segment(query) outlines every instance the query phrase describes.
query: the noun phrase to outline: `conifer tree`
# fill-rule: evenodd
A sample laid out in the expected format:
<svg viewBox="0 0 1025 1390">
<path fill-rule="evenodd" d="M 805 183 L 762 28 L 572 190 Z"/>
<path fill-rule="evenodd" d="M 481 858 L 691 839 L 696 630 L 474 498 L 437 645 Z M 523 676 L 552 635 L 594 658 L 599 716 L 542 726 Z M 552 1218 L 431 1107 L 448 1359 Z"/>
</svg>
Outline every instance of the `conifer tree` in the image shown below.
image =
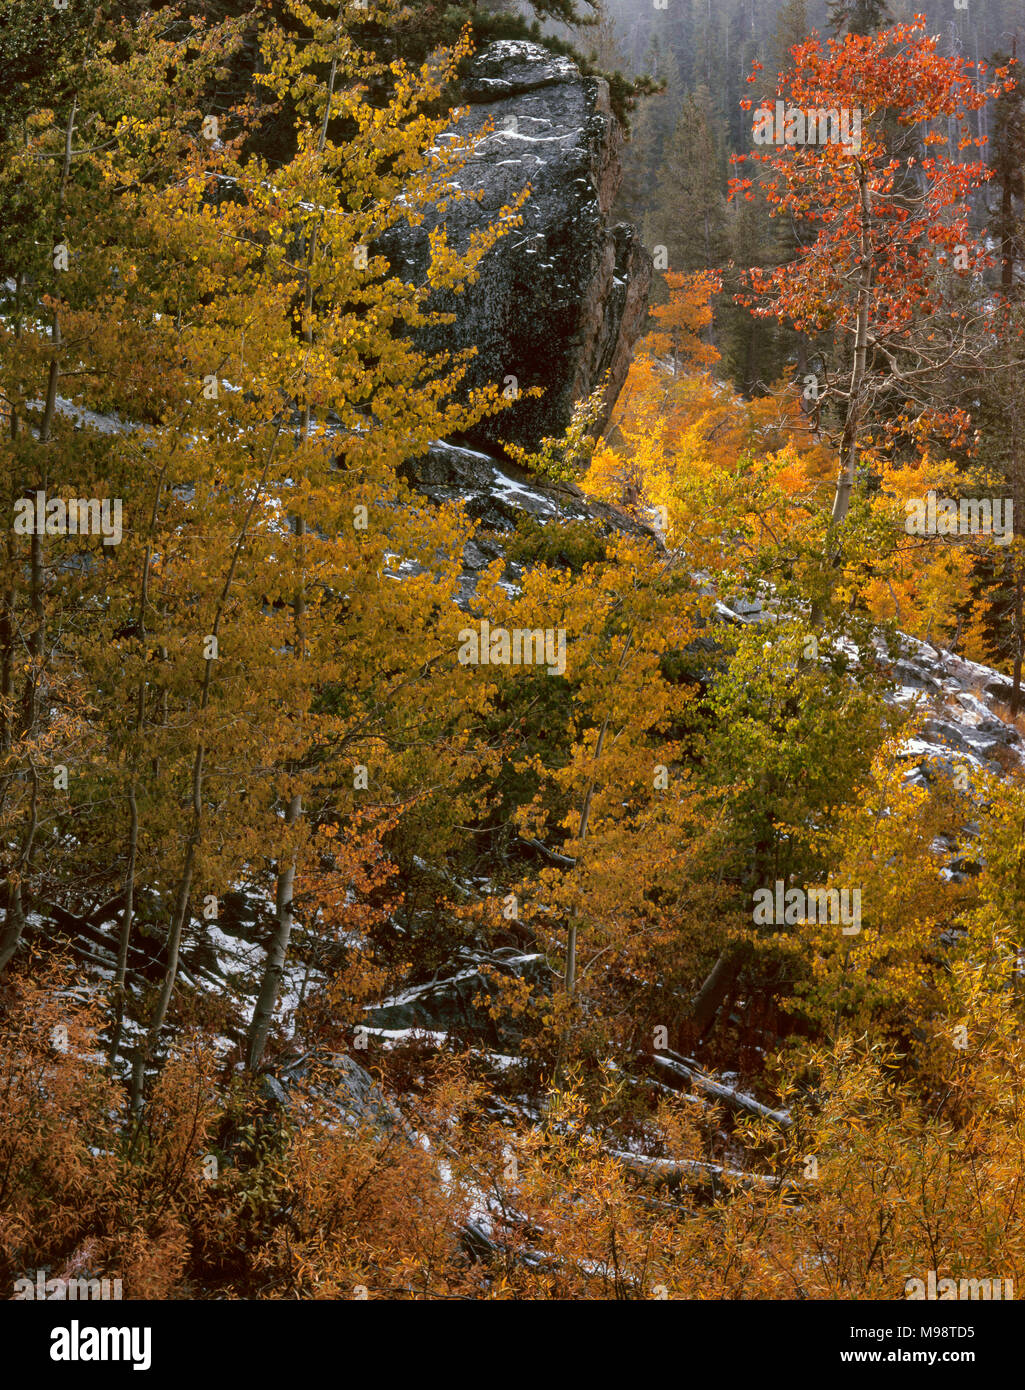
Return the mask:
<svg viewBox="0 0 1025 1390">
<path fill-rule="evenodd" d="M 892 19 L 885 0 L 830 0 L 829 11 L 830 25 L 834 33 L 840 33 L 845 30 L 851 34 L 866 35 L 884 28 Z"/>
<path fill-rule="evenodd" d="M 644 223 L 648 245 L 662 244 L 667 247 L 669 268 L 683 272 L 715 268 L 724 262 L 726 246 L 725 170 L 721 147 L 715 133 L 716 117 L 708 89 L 700 85 L 683 103 L 675 129 L 664 145 L 664 155 L 655 180 L 657 202 Z"/>
</svg>

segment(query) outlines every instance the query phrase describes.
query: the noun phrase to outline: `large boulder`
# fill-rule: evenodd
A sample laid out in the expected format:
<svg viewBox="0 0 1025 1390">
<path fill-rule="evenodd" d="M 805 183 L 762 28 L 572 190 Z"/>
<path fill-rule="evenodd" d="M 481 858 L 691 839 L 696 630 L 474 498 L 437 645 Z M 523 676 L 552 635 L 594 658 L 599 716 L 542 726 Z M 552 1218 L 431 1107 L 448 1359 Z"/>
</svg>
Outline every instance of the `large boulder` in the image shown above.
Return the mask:
<svg viewBox="0 0 1025 1390">
<path fill-rule="evenodd" d="M 458 178 L 461 188 L 483 196 L 449 205 L 443 217 L 427 217 L 420 228 L 397 227 L 380 245 L 404 279 L 421 278 L 427 263 L 428 232 L 443 219 L 452 245 L 461 249 L 529 184 L 532 191 L 523 210 L 523 226 L 502 238 L 485 259 L 479 280 L 461 294 L 438 295 L 434 307 L 457 315 L 454 323 L 425 330 L 420 342 L 428 351 L 477 349 L 465 383 L 467 389 L 515 377 L 519 388 L 544 387 L 542 398 L 523 397 L 500 415 L 481 422 L 466 438 L 491 450 L 505 438 L 532 447 L 544 436 L 559 436 L 568 424 L 574 402 L 592 392 L 607 371 L 610 375 L 603 425 L 626 376 L 632 346 L 644 323 L 652 265 L 631 226 L 611 224 L 610 212 L 620 178 L 621 128 L 610 107 L 607 82 L 583 75 L 572 62 L 528 41 L 493 42 L 471 61 L 460 95 L 460 105 L 468 108 L 454 130 L 478 137 L 473 156 Z"/>
<path fill-rule="evenodd" d="M 529 517 L 541 523 L 590 523 L 597 538 L 617 534 L 647 537 L 662 544 L 655 530 L 612 506 L 584 495 L 580 488 L 569 482 L 554 484 L 526 472 L 511 462 L 445 441 L 435 441 L 421 458 L 407 461 L 402 472 L 411 487 L 435 504 L 461 502 L 468 516 L 479 523 L 473 539 L 464 545 L 462 574 L 456 600 L 461 607 L 472 610 L 480 574 L 497 559 L 505 559 L 504 582 L 517 588 L 522 579 L 524 565 L 508 557 L 509 543 L 520 521 Z M 392 573 L 397 575 L 423 572 L 416 562 L 405 560 Z M 563 563 L 555 554 L 545 560 L 550 566 Z"/>
<path fill-rule="evenodd" d="M 290 1107 L 294 1105 L 293 1093 L 298 1088 L 300 1103 L 307 1092 L 317 1097 L 345 1128 L 366 1129 L 385 1137 L 396 1132 L 408 1139 L 413 1139 L 413 1131 L 367 1070 L 347 1054 L 316 1052 L 307 1054 L 281 1069 L 277 1076 L 266 1072 L 261 1081 L 261 1091 L 269 1103 Z"/>
<path fill-rule="evenodd" d="M 587 496 L 573 483 L 553 483 L 525 471 L 513 463 L 444 441 L 436 441 L 421 458 L 406 462 L 402 474 L 416 490 L 434 502 L 463 502 L 468 515 L 478 521 L 487 532 L 512 532 L 521 516 L 528 515 L 540 521 L 591 521 L 599 532 L 657 537 L 652 527 L 597 499 Z"/>
</svg>

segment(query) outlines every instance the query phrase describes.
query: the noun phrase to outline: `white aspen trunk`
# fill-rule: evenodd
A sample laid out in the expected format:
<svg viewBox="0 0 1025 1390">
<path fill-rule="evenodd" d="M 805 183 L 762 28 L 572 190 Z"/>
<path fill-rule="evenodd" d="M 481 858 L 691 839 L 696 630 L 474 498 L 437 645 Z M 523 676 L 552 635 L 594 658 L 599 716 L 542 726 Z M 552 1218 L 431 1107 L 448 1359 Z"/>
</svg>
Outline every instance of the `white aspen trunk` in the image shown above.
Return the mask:
<svg viewBox="0 0 1025 1390">
<path fill-rule="evenodd" d="M 276 926 L 270 942 L 259 994 L 254 1010 L 247 1046 L 247 1068 L 255 1071 L 261 1063 L 279 994 L 293 925 L 292 907 L 296 866 L 294 853 L 287 865 L 280 869 L 277 877 L 275 912 Z M 287 817 L 288 827 L 294 826 L 303 812 L 301 795 L 297 794 L 290 801 Z"/>
<path fill-rule="evenodd" d="M 863 168 L 860 178 L 860 224 L 861 256 L 858 287 L 858 309 L 854 357 L 849 398 L 840 451 L 839 469 L 830 522 L 830 540 L 847 515 L 856 472 L 858 435 L 863 406 L 863 394 L 867 360 L 868 335 L 872 280 L 871 211 L 867 172 Z"/>
</svg>

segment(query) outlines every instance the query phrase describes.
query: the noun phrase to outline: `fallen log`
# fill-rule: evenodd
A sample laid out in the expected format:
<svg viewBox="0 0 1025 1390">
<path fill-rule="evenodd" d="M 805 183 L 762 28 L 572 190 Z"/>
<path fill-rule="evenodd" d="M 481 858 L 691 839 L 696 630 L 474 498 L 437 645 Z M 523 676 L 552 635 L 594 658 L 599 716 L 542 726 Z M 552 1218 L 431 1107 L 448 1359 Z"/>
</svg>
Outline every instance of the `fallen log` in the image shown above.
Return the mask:
<svg viewBox="0 0 1025 1390">
<path fill-rule="evenodd" d="M 657 1158 L 610 1149 L 610 1155 L 634 1172 L 649 1180 L 669 1181 L 689 1177 L 707 1178 L 714 1183 L 726 1180 L 748 1188 L 759 1186 L 788 1188 L 796 1186 L 769 1175 L 755 1174 L 705 1161 L 673 1158 Z"/>
<path fill-rule="evenodd" d="M 654 1053 L 654 1061 L 672 1074 L 688 1081 L 706 1094 L 733 1108 L 743 1110 L 774 1122 L 786 1129 L 794 1123 L 788 1111 L 771 1109 L 747 1094 L 702 1072 L 695 1063 L 670 1052 Z"/>
</svg>

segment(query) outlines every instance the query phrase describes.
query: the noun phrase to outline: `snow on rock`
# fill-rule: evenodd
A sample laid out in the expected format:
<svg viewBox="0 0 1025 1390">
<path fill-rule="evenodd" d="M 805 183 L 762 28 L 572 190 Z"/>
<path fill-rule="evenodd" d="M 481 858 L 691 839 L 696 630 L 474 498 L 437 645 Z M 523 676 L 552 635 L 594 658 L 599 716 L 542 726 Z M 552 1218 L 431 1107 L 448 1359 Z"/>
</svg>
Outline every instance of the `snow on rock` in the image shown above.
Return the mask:
<svg viewBox="0 0 1025 1390">
<path fill-rule="evenodd" d="M 510 1019 L 492 1019 L 484 1000 L 495 989 L 492 980 L 497 975 L 525 979 L 542 989 L 549 985 L 550 972 L 541 955 L 500 949 L 493 952 L 464 952 L 463 957 L 469 968 L 459 969 L 456 962 L 446 977 L 412 987 L 365 1010 L 368 1031 L 390 1034 L 401 1032 L 454 1032 L 489 1037 L 496 1042 L 517 1037 Z"/>
<path fill-rule="evenodd" d="M 531 192 L 522 210 L 522 224 L 500 240 L 484 259 L 481 276 L 468 293 L 439 295 L 437 308 L 455 314 L 455 321 L 424 330 L 422 347 L 428 351 L 477 350 L 464 383 L 468 391 L 515 377 L 522 394 L 509 409 L 477 424 L 472 440 L 492 448 L 505 438 L 533 448 L 542 437 L 562 434 L 576 400 L 590 394 L 609 371 L 605 406 L 609 413 L 626 376 L 633 344 L 643 328 L 653 265 L 632 227 L 612 224 L 611 211 L 621 175 L 619 152 L 623 136 L 611 108 L 606 80 L 582 75 L 573 62 L 527 40 L 504 40 L 488 45 L 468 63 L 459 99 L 463 114 L 453 132 L 473 142 L 473 155 L 452 181 L 469 197 L 455 198 L 442 213 L 429 210 L 420 228 L 404 224 L 389 231 L 379 246 L 406 279 L 421 279 L 429 253 L 428 233 L 443 219 L 452 245 L 461 249 L 529 184 Z M 525 395 L 535 384 L 545 389 L 541 398 Z"/>
<path fill-rule="evenodd" d="M 891 669 L 901 682 L 900 690 L 889 697 L 893 703 L 913 708 L 924 715 L 919 735 L 906 741 L 901 751 L 908 764 L 906 778 L 916 785 L 929 785 L 939 771 L 962 765 L 970 775 L 970 769 L 1003 772 L 1010 758 L 1016 765 L 1025 763 L 1023 742 L 1007 711 L 1012 683 L 991 668 L 966 660 L 943 648 L 932 646 L 904 634 L 899 634 L 900 652 Z"/>
<path fill-rule="evenodd" d="M 880 636 L 875 642 L 875 655 L 896 683 L 886 697 L 889 703 L 921 716 L 921 730 L 901 745 L 900 756 L 907 762 L 906 779 L 911 785 L 928 786 L 940 772 L 962 766 L 967 770 L 1005 772 L 1008 759 L 1025 766 L 1025 745 L 1008 712 L 1012 689 L 1011 680 L 993 669 L 899 632 L 896 653 L 889 651 Z M 769 601 L 741 598 L 715 602 L 713 612 L 720 621 L 739 626 L 776 622 L 777 614 Z M 857 661 L 859 655 L 852 647 L 848 654 Z"/>
</svg>

